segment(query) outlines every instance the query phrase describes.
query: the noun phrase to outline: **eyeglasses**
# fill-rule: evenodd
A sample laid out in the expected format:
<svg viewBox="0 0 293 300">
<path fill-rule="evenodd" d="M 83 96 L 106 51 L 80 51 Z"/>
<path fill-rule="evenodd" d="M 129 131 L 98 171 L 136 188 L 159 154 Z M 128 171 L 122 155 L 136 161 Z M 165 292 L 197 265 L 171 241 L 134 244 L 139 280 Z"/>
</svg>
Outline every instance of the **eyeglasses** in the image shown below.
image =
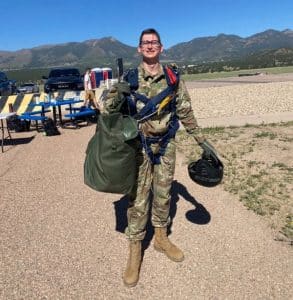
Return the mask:
<svg viewBox="0 0 293 300">
<path fill-rule="evenodd" d="M 154 47 L 160 47 L 161 45 L 161 43 L 157 40 L 153 40 L 151 41 L 141 41 L 140 44 L 141 47 L 145 47 L 150 45 Z"/>
</svg>

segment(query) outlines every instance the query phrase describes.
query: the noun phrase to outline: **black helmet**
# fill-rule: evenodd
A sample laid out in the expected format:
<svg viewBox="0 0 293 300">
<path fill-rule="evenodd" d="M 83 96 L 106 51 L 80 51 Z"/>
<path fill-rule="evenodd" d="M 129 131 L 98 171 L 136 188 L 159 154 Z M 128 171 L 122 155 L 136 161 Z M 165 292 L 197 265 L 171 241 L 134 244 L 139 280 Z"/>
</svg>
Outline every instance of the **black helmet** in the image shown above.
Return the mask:
<svg viewBox="0 0 293 300">
<path fill-rule="evenodd" d="M 222 163 L 215 153 L 203 151 L 202 158 L 194 162 L 191 162 L 188 166 L 188 170 L 190 178 L 195 182 L 203 186 L 208 187 L 212 187 L 218 185 L 222 181 L 223 175 L 223 170 L 224 168 Z"/>
</svg>

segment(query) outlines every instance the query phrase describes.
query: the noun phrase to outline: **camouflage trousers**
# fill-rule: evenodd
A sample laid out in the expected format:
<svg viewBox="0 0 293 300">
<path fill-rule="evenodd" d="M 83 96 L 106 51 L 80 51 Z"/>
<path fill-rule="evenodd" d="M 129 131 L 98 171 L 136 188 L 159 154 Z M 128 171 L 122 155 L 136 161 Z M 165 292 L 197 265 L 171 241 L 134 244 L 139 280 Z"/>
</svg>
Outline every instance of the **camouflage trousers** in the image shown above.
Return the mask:
<svg viewBox="0 0 293 300">
<path fill-rule="evenodd" d="M 151 222 L 154 227 L 166 227 L 170 222 L 170 218 L 169 214 L 170 208 L 170 201 L 171 197 L 170 192 L 175 170 L 176 154 L 176 147 L 175 142 L 172 138 L 168 144 L 165 154 L 161 158 L 161 164 L 153 165 L 144 151 L 140 152 L 137 157 L 138 167 L 138 176 L 137 185 L 133 191 L 129 196 L 129 204 L 127 212 L 128 226 L 125 231 L 127 237 L 131 240 L 143 240 L 146 232 L 146 225 L 148 220 L 151 200 L 150 197 L 150 191 L 152 191 L 153 197 L 151 211 Z M 156 149 L 153 149 L 154 153 Z"/>
</svg>

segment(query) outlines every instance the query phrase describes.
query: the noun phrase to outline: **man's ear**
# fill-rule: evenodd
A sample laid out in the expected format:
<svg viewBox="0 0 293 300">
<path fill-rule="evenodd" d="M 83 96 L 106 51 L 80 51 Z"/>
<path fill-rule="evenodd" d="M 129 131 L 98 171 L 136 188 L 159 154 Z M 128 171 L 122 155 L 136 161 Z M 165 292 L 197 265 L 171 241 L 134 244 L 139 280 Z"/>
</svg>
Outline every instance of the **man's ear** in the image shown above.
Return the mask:
<svg viewBox="0 0 293 300">
<path fill-rule="evenodd" d="M 141 53 L 141 47 L 139 45 L 137 48 L 138 53 Z"/>
</svg>

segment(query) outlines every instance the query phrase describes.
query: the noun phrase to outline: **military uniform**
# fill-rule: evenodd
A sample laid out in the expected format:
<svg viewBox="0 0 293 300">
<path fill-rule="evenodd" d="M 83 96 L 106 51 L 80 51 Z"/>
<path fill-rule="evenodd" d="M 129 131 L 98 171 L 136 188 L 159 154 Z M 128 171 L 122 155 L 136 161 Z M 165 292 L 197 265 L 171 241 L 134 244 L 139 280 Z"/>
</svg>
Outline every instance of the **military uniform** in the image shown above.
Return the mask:
<svg viewBox="0 0 293 300">
<path fill-rule="evenodd" d="M 150 160 L 144 149 L 137 152 L 137 158 L 138 176 L 137 183 L 129 197 L 129 207 L 127 212 L 128 222 L 128 226 L 125 233 L 130 240 L 143 240 L 145 233 L 145 229 L 148 217 L 149 205 L 149 193 L 151 189 L 153 193 L 153 197 L 151 221 L 154 227 L 166 227 L 169 223 L 170 219 L 169 215 L 170 205 L 170 190 L 174 175 L 176 158 L 176 148 L 174 139 L 170 139 L 164 154 L 160 159 L 161 163 L 153 165 Z M 191 105 L 191 100 L 184 83 L 180 80 L 176 93 L 176 114 L 188 133 L 193 135 L 196 139 L 196 133 L 198 126 Z M 162 66 L 160 66 L 160 71 L 157 75 L 153 76 L 144 69 L 141 63 L 138 68 L 138 78 L 139 86 L 136 92 L 151 98 L 155 96 L 162 91 L 168 86 Z M 171 119 L 171 112 L 164 112 L 159 115 L 157 114 L 140 124 L 140 129 L 143 134 L 148 137 L 155 137 L 164 135 L 168 130 L 168 125 Z M 115 96 L 118 91 L 114 88 L 108 95 L 107 99 L 104 102 L 104 112 L 109 113 L 113 112 L 119 105 Z M 136 106 L 138 112 L 143 108 L 144 104 L 138 100 Z M 159 144 L 153 144 L 152 147 L 154 154 L 159 150 Z"/>
</svg>

